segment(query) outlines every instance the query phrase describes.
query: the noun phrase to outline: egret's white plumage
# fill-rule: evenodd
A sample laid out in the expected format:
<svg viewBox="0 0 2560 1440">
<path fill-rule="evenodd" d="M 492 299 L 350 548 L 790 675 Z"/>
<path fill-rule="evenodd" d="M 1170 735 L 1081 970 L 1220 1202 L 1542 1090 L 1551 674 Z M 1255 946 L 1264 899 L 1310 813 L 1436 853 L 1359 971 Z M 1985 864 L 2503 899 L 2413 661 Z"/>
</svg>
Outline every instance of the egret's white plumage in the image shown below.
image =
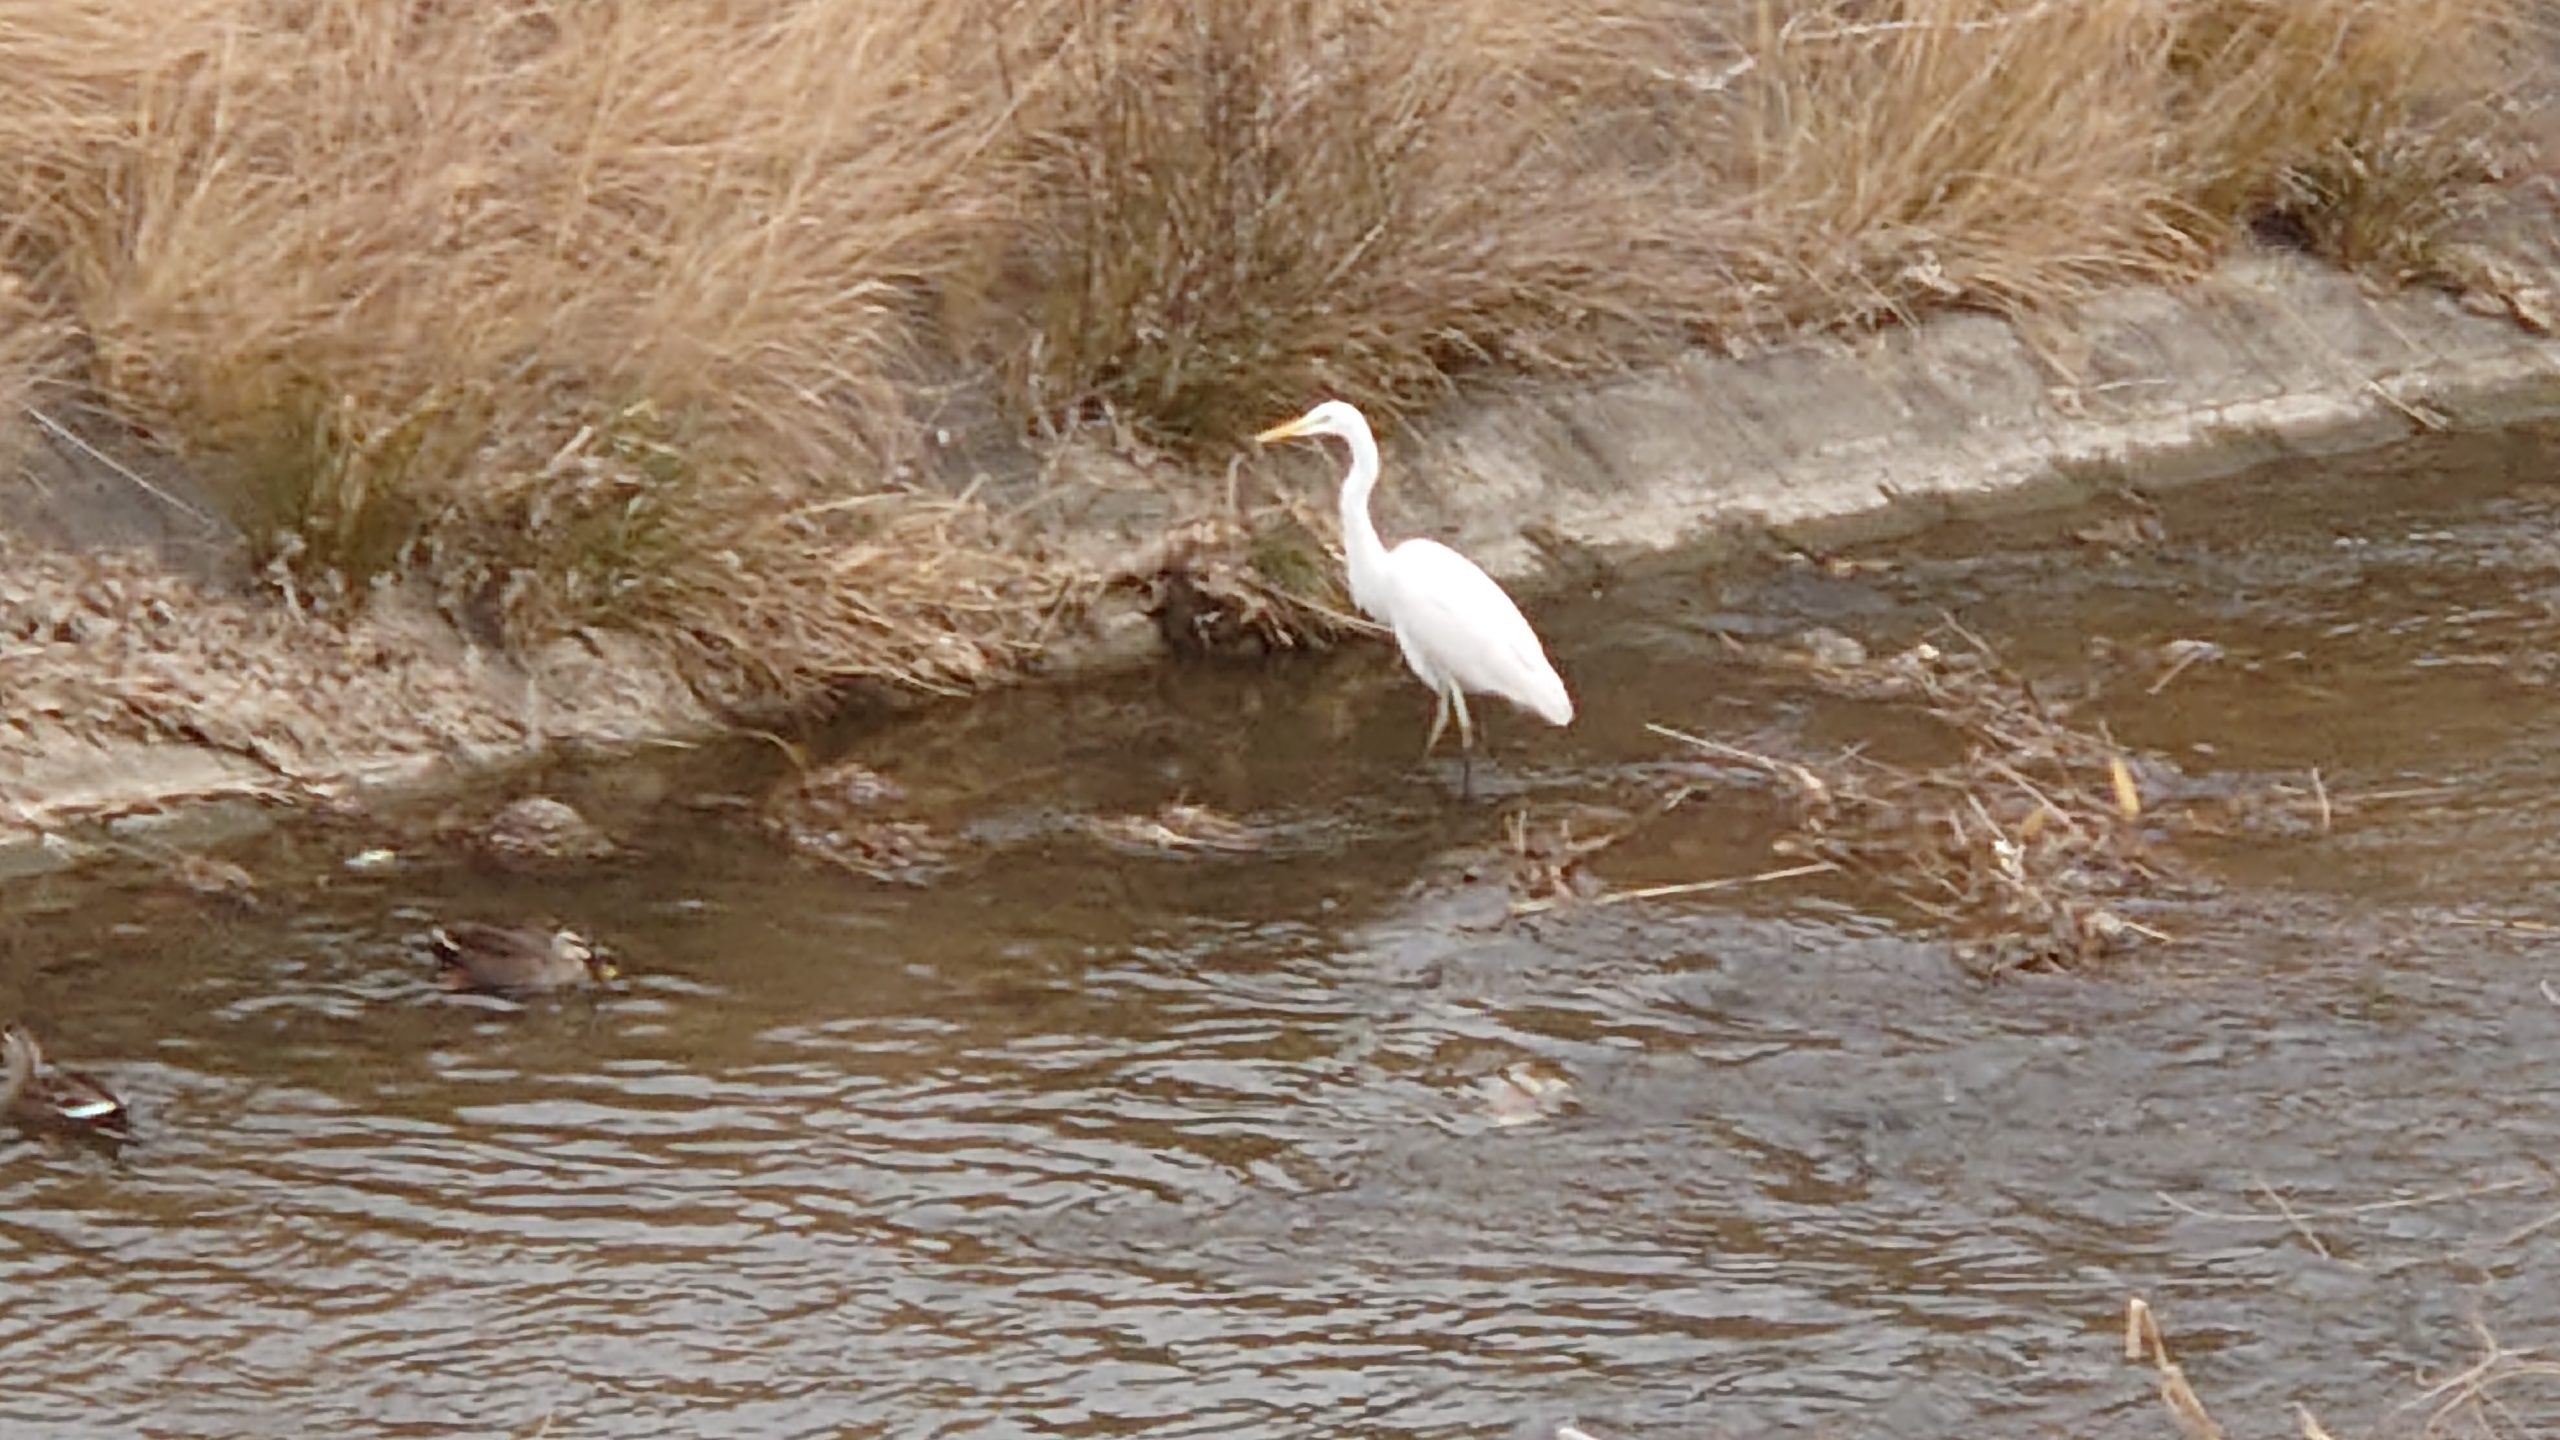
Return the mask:
<svg viewBox="0 0 2560 1440">
<path fill-rule="evenodd" d="M 1558 727 L 1573 720 L 1574 704 L 1530 625 L 1500 585 L 1466 557 L 1435 541 L 1415 537 L 1388 550 L 1379 539 L 1368 505 L 1381 467 L 1374 437 L 1361 412 L 1343 401 L 1326 401 L 1299 418 L 1259 434 L 1259 443 L 1330 434 L 1346 441 L 1352 460 L 1340 494 L 1340 516 L 1352 599 L 1363 612 L 1392 628 L 1408 666 L 1440 699 L 1425 753 L 1429 753 L 1455 710 L 1464 748 L 1472 749 L 1472 727 L 1464 697 L 1469 693 L 1502 695 Z"/>
</svg>

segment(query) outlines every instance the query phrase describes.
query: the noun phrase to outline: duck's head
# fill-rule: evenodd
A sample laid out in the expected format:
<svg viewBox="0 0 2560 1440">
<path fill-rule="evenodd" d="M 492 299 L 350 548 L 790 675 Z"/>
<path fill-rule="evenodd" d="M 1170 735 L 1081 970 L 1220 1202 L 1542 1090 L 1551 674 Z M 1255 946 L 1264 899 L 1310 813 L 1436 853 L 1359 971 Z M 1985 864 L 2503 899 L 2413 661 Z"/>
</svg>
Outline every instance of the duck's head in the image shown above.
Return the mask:
<svg viewBox="0 0 2560 1440">
<path fill-rule="evenodd" d="M 578 932 L 565 928 L 556 928 L 553 933 L 551 944 L 553 953 L 558 957 L 583 965 L 591 976 L 599 982 L 609 982 L 620 977 L 621 972 L 618 960 L 611 952 Z"/>
</svg>

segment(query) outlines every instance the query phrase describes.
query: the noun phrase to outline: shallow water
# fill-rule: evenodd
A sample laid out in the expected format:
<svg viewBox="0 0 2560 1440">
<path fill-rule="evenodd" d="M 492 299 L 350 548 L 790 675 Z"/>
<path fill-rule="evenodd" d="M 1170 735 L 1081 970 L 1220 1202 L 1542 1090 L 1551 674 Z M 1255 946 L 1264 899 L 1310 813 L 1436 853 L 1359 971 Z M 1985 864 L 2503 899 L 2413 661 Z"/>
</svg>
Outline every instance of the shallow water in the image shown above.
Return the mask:
<svg viewBox="0 0 2560 1440">
<path fill-rule="evenodd" d="M 1501 710 L 1476 805 L 1413 758 L 1430 707 L 1383 646 L 1017 695 L 845 737 L 964 843 L 952 873 L 926 889 L 885 887 L 790 860 L 699 798 L 772 781 L 770 749 L 557 777 L 644 854 L 569 882 L 504 877 L 425 851 L 381 871 L 342 865 L 383 838 L 361 820 L 293 827 L 228 852 L 266 882 L 267 906 L 240 913 L 120 876 L 50 877 L 0 890 L 0 1006 L 130 1092 L 141 1139 L 121 1154 L 0 1139 L 0 1433 L 16 1435 L 1505 1436 L 1573 1417 L 1598 1436 L 2172 1436 L 2147 1372 L 2120 1359 L 2125 1298 L 2148 1296 L 2196 1386 L 2234 1434 L 2292 1434 L 2303 1403 L 2340 1435 L 2420 1433 L 2423 1385 L 2476 1359 L 2475 1318 L 2515 1348 L 2559 1341 L 2559 977 L 2560 719 L 2550 702 L 2560 613 L 2560 435 L 2449 440 L 2170 502 L 2162 545 L 2121 556 L 2061 538 L 2091 515 L 1949 529 L 1866 573 L 1672 566 L 1539 613 L 1585 712 L 1563 735 Z M 2191 848 L 2210 890 L 2145 912 L 2180 941 L 2073 975 L 1973 979 L 1929 927 L 1850 888 L 1782 884 L 1518 920 L 1452 856 L 1497 839 L 1507 810 L 1627 800 L 1678 773 L 1699 793 L 1596 863 L 1622 886 L 1766 870 L 1776 807 L 1746 772 L 1698 770 L 1646 720 L 1756 746 L 1907 743 L 1892 717 L 1731 662 L 1719 638 L 1835 627 L 1882 652 L 1945 611 L 2045 684 L 2101 683 L 2092 713 L 2206 781 L 2312 771 L 2342 804 L 2332 831 Z M 413 938 L 434 915 L 542 910 L 604 935 L 631 960 L 629 988 L 605 1000 L 502 1005 L 434 993 Z M 1147 858 L 1106 848 L 1071 822 L 1180 798 L 1262 827 L 1262 854 Z M 2226 647 L 2157 692 L 2088 658 L 2094 638 L 2133 652 L 2181 637 Z M 1572 1085 L 1550 1112 L 1501 1115 L 1482 1086 L 1523 1060 Z M 2499 1391 L 2513 1434 L 2553 1432 L 2560 1385 L 2524 1378 Z"/>
</svg>

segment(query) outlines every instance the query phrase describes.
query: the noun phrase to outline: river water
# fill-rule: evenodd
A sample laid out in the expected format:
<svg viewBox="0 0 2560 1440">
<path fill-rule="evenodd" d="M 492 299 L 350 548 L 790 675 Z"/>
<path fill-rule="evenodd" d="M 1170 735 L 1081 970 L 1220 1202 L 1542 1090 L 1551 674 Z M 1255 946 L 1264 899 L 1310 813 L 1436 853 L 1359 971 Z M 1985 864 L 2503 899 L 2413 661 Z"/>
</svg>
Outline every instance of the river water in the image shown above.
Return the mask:
<svg viewBox="0 0 2560 1440">
<path fill-rule="evenodd" d="M 953 841 L 950 868 L 925 887 L 886 886 L 790 858 L 703 797 L 752 791 L 784 772 L 769 746 L 552 776 L 638 853 L 568 879 L 512 876 L 342 820 L 269 831 L 223 851 L 261 877 L 265 904 L 236 910 L 117 871 L 16 881 L 0 894 L 0 1007 L 130 1092 L 139 1138 L 121 1152 L 0 1138 L 0 1435 L 390 1435 L 1504 1437 L 1574 1422 L 1596 1437 L 2176 1435 L 2120 1337 L 2127 1297 L 2147 1297 L 2202 1398 L 2234 1435 L 2295 1435 L 2302 1404 L 2339 1436 L 2560 1432 L 2560 1382 L 2506 1358 L 2481 1409 L 2426 1390 L 2484 1353 L 2560 1344 L 2560 792 L 2560 434 L 2440 439 L 2361 460 L 2306 463 L 2166 502 L 2157 543 L 2114 548 L 2069 537 L 2100 512 L 1950 528 L 1858 567 L 1672 564 L 1537 613 L 1585 712 L 1561 734 L 1495 704 L 1475 801 L 1415 756 L 1430 705 L 1384 645 L 1019 693 L 836 736 Z M 1729 658 L 1724 641 L 1830 627 L 1884 651 L 1949 615 L 2202 783 L 2319 773 L 2334 823 L 2189 845 L 2200 880 L 2143 912 L 2175 940 L 2073 972 L 1978 978 L 1926 921 L 1846 884 L 1783 883 L 1515 918 L 1465 857 L 1502 837 L 1504 816 L 1693 786 L 1684 804 L 1592 861 L 1618 887 L 1766 871 L 1780 815 L 1758 776 L 1700 767 L 1649 720 L 1760 749 L 1899 743 L 1890 718 Z M 518 1005 L 437 994 L 414 939 L 437 915 L 552 912 L 616 944 L 633 973 L 615 995 Z M 1131 853 L 1078 823 L 1182 799 L 1251 826 L 1253 853 Z M 2108 660 L 2183 638 L 2222 649 L 2160 687 Z M 1501 1078 L 1521 1065 L 1568 1088 L 1530 1102 Z"/>
</svg>

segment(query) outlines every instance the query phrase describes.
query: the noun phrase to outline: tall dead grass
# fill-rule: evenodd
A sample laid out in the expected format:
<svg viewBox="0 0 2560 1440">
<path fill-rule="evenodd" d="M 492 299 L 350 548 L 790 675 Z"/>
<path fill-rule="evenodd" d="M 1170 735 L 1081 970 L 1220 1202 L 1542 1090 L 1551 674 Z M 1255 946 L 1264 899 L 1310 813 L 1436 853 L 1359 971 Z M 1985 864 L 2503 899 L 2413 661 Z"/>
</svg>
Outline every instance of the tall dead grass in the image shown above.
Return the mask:
<svg viewBox="0 0 2560 1440">
<path fill-rule="evenodd" d="M 1162 437 L 1227 441 L 1299 396 L 1325 391 L 1386 408 L 1425 399 L 1466 367 L 1597 362 L 1625 335 L 1672 325 L 1697 302 L 1697 195 L 1663 193 L 1691 170 L 1665 148 L 1638 158 L 1655 121 L 1639 108 L 1650 79 L 1638 62 L 1664 20 L 1600 0 L 1457 0 L 1425 6 L 1342 0 L 1202 0 L 1184 4 L 1084 0 L 1058 49 L 1054 82 L 1023 117 L 1021 218 L 974 330 L 1029 415 L 1052 420 L 1107 405 Z"/>
<path fill-rule="evenodd" d="M 1173 437 L 1231 440 L 1242 419 L 1323 391 L 1393 409 L 1428 397 L 1466 369 L 1605 365 L 1669 338 L 1746 343 L 1803 326 L 1860 323 L 1956 304 L 2012 312 L 2062 305 L 2103 285 L 2192 275 L 2252 223 L 2280 215 L 2318 249 L 2412 273 L 2504 119 L 2537 0 L 1572 0 L 1458 0 L 1428 7 L 1317 0 L 1113 5 L 1087 0 L 1047 105 L 1028 113 L 1031 208 L 1015 238 L 1016 295 L 996 308 L 1019 403 L 1036 415 L 1105 404 Z"/>
<path fill-rule="evenodd" d="M 19 416 L 39 402 L 44 384 L 61 368 L 63 349 L 70 337 L 66 326 L 41 303 L 17 277 L 0 269 L 0 417 Z M 24 427 L 0 418 L 0 466 L 14 462 L 29 437 Z"/>
<path fill-rule="evenodd" d="M 807 519 L 828 501 L 871 488 L 907 440 L 897 382 L 923 278 L 949 269 L 963 237 L 999 219 L 965 172 L 1008 123 L 971 10 L 785 0 L 598 0 L 584 4 L 388 5 L 349 0 L 8 0 L 0 4 L 0 65 L 25 80 L 0 96 L 15 263 L 86 336 L 92 381 L 114 405 L 211 471 L 254 539 L 364 577 L 406 561 L 429 571 L 453 604 L 523 633 L 604 618 L 664 627 L 695 654 L 753 655 L 745 688 L 790 687 L 844 663 L 878 667 L 877 616 L 827 601 L 861 526 Z M 732 573 L 742 563 L 788 578 L 801 603 L 796 650 L 748 609 Z"/>
<path fill-rule="evenodd" d="M 2499 103 L 2547 73 L 2547 0 L 1377 0 L 950 0 L 514 0 L 462 6 L 339 0 L 0 0 L 0 219 L 18 316 L 0 318 L 0 388 L 66 337 L 94 395 L 213 478 L 253 537 L 310 568 L 416 572 L 516 642 L 599 621 L 659 634 L 720 694 L 790 697 L 855 672 L 963 684 L 1015 651 L 1065 583 L 986 516 L 911 485 L 914 382 L 983 373 L 1023 427 L 1064 428 L 1104 412 L 1164 443 L 1212 447 L 1322 391 L 1409 410 L 1468 372 L 1596 368 L 1703 339 L 1743 344 L 1800 326 L 1868 323 L 1950 305 L 2033 311 L 2120 281 L 2183 276 L 2265 221 L 2336 257 L 2411 276 L 2513 118 Z"/>
<path fill-rule="evenodd" d="M 1988 0 L 1902 0 L 1885 6 L 1760 7 L 1742 44 L 1730 108 L 1715 116 L 1753 202 L 1752 221 L 1733 241 L 1767 306 L 1741 319 L 1746 329 L 1920 310 L 1949 303 L 2013 312 L 2067 303 L 2104 284 L 2181 278 L 2208 262 L 2248 226 L 2282 214 L 2308 227 L 2315 244 L 2362 232 L 2431 236 L 2460 197 L 2448 156 L 2470 156 L 2505 124 L 2497 106 L 2520 76 L 2509 48 L 2526 25 L 2525 8 L 2489 0 L 2094 0 L 2067 4 Z M 2352 194 L 2326 179 L 2353 169 L 2373 180 Z"/>
</svg>

